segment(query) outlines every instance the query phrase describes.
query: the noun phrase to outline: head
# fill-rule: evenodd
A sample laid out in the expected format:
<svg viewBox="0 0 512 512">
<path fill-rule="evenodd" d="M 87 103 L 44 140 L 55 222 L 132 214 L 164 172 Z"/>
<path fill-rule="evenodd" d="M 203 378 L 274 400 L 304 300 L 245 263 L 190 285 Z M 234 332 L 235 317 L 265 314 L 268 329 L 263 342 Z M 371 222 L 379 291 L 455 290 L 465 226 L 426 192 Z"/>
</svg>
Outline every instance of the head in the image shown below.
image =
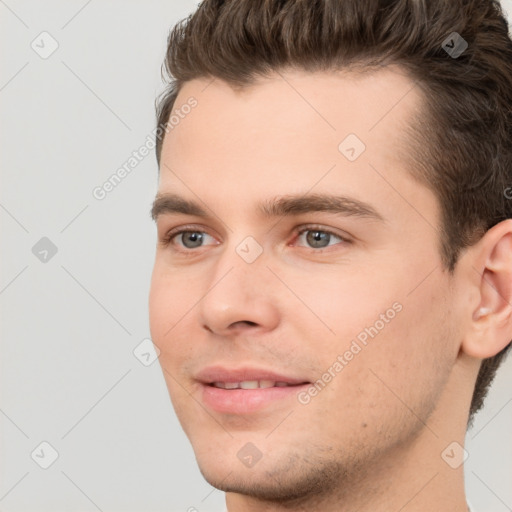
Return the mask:
<svg viewBox="0 0 512 512">
<path fill-rule="evenodd" d="M 150 296 L 150 327 L 173 403 L 205 477 L 216 486 L 272 499 L 291 495 L 293 489 L 312 492 L 373 461 L 384 460 L 421 437 L 429 423 L 466 424 L 482 406 L 489 386 L 512 338 L 512 44 L 498 1 L 375 0 L 275 1 L 265 0 L 205 1 L 192 16 L 171 30 L 165 64 L 170 82 L 157 107 L 159 134 L 156 150 L 160 171 L 158 197 L 153 208 L 159 239 Z M 248 366 L 278 370 L 299 383 L 295 399 L 285 398 L 238 414 L 203 402 L 211 365 L 242 369 Z M 248 475 L 228 476 L 245 451 L 260 460 Z M 469 46 L 459 55 L 454 54 L 463 39 Z M 446 416 L 456 409 L 457 421 Z"/>
</svg>

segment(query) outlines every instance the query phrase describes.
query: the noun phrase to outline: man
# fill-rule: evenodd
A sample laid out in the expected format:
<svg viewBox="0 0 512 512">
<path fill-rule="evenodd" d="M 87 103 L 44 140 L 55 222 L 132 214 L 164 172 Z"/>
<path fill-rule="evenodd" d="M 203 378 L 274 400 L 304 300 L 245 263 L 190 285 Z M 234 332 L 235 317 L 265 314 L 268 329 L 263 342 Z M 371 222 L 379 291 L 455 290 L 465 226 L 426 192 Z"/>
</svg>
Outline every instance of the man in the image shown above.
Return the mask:
<svg viewBox="0 0 512 512">
<path fill-rule="evenodd" d="M 152 212 L 157 224 L 158 242 L 150 295 L 151 332 L 177 416 L 192 445 L 202 474 L 211 485 L 225 491 L 228 512 L 303 510 L 348 512 L 467 511 L 463 476 L 464 434 L 512 340 L 512 43 L 498 1 L 392 0 L 307 0 L 205 0 L 194 15 L 171 31 L 166 62 L 171 81 L 158 106 L 160 181 Z"/>
</svg>

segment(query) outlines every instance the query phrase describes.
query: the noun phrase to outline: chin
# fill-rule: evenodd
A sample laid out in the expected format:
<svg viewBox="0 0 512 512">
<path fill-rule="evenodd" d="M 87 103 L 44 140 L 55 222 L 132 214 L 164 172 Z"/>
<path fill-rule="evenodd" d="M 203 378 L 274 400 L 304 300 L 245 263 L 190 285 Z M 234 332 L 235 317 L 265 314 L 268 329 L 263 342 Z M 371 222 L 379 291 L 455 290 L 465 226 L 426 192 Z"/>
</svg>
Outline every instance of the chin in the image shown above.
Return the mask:
<svg viewBox="0 0 512 512">
<path fill-rule="evenodd" d="M 229 493 L 239 494 L 251 497 L 262 502 L 277 503 L 285 503 L 289 506 L 300 506 L 302 502 L 307 503 L 312 496 L 324 494 L 331 481 L 324 471 L 318 471 L 311 467 L 309 473 L 298 470 L 299 466 L 292 471 L 275 467 L 269 471 L 262 466 L 258 468 L 244 469 L 222 466 L 213 462 L 203 463 L 198 461 L 200 472 L 208 483 L 219 490 Z M 336 479 L 336 484 L 339 485 L 339 479 Z"/>
</svg>

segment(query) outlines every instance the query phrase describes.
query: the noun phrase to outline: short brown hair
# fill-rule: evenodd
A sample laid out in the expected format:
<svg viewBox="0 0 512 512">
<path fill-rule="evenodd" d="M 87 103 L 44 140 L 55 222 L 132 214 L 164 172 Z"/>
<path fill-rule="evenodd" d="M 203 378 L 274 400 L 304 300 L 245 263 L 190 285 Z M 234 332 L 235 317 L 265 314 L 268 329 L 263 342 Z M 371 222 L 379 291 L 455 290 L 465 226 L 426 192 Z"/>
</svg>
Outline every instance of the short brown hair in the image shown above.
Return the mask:
<svg viewBox="0 0 512 512">
<path fill-rule="evenodd" d="M 169 81 L 167 88 L 156 101 L 158 127 L 166 126 L 179 91 L 185 82 L 198 78 L 219 78 L 236 88 L 254 84 L 256 79 L 287 68 L 301 69 L 307 72 L 349 69 L 365 71 L 392 64 L 400 66 L 421 90 L 424 101 L 422 111 L 413 117 L 407 131 L 407 152 L 402 155 L 415 177 L 434 192 L 440 203 L 442 218 L 439 242 L 444 265 L 452 273 L 461 250 L 476 243 L 489 228 L 512 216 L 512 168 L 512 46 L 508 24 L 498 0 L 204 0 L 193 14 L 176 25 L 169 34 L 165 67 Z M 510 343 L 505 349 L 482 363 L 471 402 L 469 422 L 481 407 L 500 363 L 510 347 Z M 453 36 L 468 45 L 461 55 L 449 54 L 450 47 L 457 48 Z M 159 164 L 163 140 L 158 138 L 156 148 L 157 160 Z"/>
</svg>

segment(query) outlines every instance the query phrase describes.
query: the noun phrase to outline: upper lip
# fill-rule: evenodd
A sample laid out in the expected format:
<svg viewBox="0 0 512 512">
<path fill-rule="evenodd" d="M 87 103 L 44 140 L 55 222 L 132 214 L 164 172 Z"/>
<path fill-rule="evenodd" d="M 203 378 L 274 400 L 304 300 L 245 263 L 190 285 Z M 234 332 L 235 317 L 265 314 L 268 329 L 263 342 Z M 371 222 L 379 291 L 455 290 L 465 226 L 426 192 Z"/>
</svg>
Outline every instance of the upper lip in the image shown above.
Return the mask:
<svg viewBox="0 0 512 512">
<path fill-rule="evenodd" d="M 248 381 L 258 381 L 265 380 L 277 382 L 284 382 L 292 385 L 299 384 L 308 383 L 307 379 L 298 378 L 278 373 L 272 370 L 252 367 L 229 368 L 220 366 L 210 366 L 204 368 L 196 374 L 196 379 L 202 383 L 209 384 L 216 382 L 230 383 Z"/>
</svg>

